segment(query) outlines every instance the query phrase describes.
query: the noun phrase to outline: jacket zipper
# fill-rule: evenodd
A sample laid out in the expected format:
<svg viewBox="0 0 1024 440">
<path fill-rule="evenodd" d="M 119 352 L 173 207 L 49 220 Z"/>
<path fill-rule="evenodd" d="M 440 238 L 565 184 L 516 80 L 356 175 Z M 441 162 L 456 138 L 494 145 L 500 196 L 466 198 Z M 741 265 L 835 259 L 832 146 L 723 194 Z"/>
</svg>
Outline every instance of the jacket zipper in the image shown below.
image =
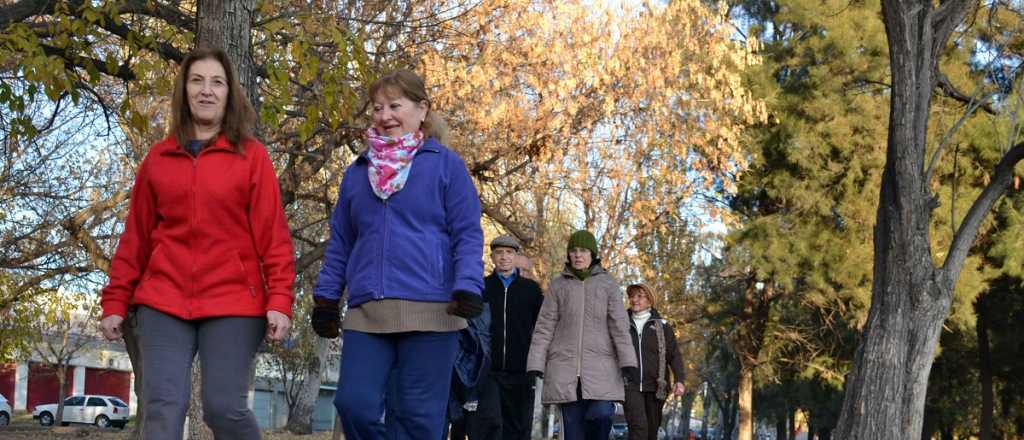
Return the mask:
<svg viewBox="0 0 1024 440">
<path fill-rule="evenodd" d="M 186 306 L 187 314 L 191 317 L 192 311 L 191 302 L 195 295 L 195 277 L 196 269 L 195 246 L 195 236 L 197 209 L 196 192 L 198 168 L 198 155 L 192 157 L 191 193 L 191 201 L 192 207 L 190 215 L 190 232 L 189 245 L 191 256 L 191 274 L 189 284 L 189 295 L 186 301 Z"/>
<path fill-rule="evenodd" d="M 641 392 L 643 392 L 643 348 L 642 339 L 646 326 L 646 321 L 642 328 L 638 332 L 638 344 L 639 348 L 638 353 L 639 374 L 640 382 L 639 387 Z"/>
<path fill-rule="evenodd" d="M 582 308 L 581 306 L 580 327 L 578 345 L 578 356 L 577 375 L 582 391 L 582 363 L 583 351 L 582 351 L 585 314 L 586 299 L 585 280 L 581 280 L 582 293 L 581 298 Z"/>
<path fill-rule="evenodd" d="M 508 302 L 507 304 L 509 286 L 505 284 L 504 288 L 503 313 L 503 334 L 502 355 L 503 353 L 502 362 L 502 371 L 505 371 L 507 367 L 507 314 Z M 501 281 L 499 274 L 499 281 Z"/>
<path fill-rule="evenodd" d="M 387 248 L 388 228 L 389 230 L 388 221 L 388 200 L 386 199 L 382 201 L 384 206 L 383 211 L 384 211 L 383 222 L 383 240 L 380 253 L 380 268 L 379 272 L 380 276 L 379 288 L 377 294 L 377 299 L 384 299 L 384 283 L 385 249 Z"/>
</svg>

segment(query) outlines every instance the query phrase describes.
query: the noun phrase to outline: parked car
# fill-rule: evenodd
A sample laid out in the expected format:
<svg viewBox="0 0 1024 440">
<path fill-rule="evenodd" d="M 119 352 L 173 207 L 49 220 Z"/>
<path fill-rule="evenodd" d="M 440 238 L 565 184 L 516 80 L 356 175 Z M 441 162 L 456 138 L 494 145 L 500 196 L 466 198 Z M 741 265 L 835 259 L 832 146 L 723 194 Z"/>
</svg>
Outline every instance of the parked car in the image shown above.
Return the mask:
<svg viewBox="0 0 1024 440">
<path fill-rule="evenodd" d="M 93 424 L 102 428 L 113 426 L 124 429 L 130 415 L 128 405 L 117 397 L 102 395 L 74 395 L 65 399 L 63 418 L 61 424 L 66 426 L 70 423 L 78 423 Z M 54 424 L 58 405 L 54 403 L 35 406 L 32 412 L 33 419 L 38 419 L 41 425 L 48 426 Z"/>
<path fill-rule="evenodd" d="M 5 397 L 0 393 L 0 426 L 5 426 L 9 425 L 12 413 L 12 409 L 9 403 Z"/>
</svg>

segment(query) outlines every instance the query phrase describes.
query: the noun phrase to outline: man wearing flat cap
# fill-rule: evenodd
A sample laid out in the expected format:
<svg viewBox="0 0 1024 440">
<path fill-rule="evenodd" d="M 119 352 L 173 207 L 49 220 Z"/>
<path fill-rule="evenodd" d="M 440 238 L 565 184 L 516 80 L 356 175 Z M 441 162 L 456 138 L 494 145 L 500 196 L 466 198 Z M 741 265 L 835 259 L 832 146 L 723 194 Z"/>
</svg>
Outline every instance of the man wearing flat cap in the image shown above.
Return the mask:
<svg viewBox="0 0 1024 440">
<path fill-rule="evenodd" d="M 491 368 L 490 383 L 483 386 L 489 391 L 497 393 L 500 405 L 480 411 L 495 412 L 499 414 L 480 414 L 481 420 L 500 425 L 484 430 L 492 434 L 487 438 L 499 438 L 505 440 L 529 440 L 532 425 L 534 398 L 533 384 L 526 372 L 526 361 L 534 328 L 543 300 L 542 290 L 537 282 L 524 276 L 517 267 L 520 257 L 520 242 L 512 235 L 502 235 L 491 241 L 490 246 L 494 272 L 485 278 L 483 297 L 491 310 Z"/>
</svg>

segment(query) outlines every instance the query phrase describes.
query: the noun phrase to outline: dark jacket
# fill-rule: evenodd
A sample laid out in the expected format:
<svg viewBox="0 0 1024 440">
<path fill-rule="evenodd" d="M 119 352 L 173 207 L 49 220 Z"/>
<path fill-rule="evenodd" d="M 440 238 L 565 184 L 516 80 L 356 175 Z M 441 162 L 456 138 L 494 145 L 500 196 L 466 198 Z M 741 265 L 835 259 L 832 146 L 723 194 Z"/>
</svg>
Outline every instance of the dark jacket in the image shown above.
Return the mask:
<svg viewBox="0 0 1024 440">
<path fill-rule="evenodd" d="M 457 353 L 448 405 L 449 415 L 449 420 L 460 420 L 463 416 L 463 404 L 470 401 L 478 400 L 478 386 L 487 376 L 490 365 L 490 336 L 491 316 L 489 310 L 486 306 L 482 313 L 476 317 L 469 319 L 467 328 L 460 330 L 458 335 L 459 349 Z"/>
<path fill-rule="evenodd" d="M 660 321 L 664 334 L 665 348 L 664 353 L 666 364 L 664 370 L 665 391 L 670 392 L 673 384 L 677 382 L 682 382 L 685 374 L 682 359 L 678 346 L 673 327 L 666 320 L 662 319 L 657 310 L 652 308 L 650 319 L 645 323 L 641 334 L 637 329 L 633 320 L 633 311 L 629 311 L 630 334 L 640 364 L 641 378 L 640 392 L 658 392 L 659 363 L 661 359 L 656 330 L 656 321 Z M 633 391 L 637 390 L 636 385 L 627 385 L 627 388 Z"/>
<path fill-rule="evenodd" d="M 368 159 L 363 154 L 345 171 L 331 223 L 331 232 L 315 291 L 317 298 L 338 299 L 347 287 L 349 307 L 356 307 L 368 301 L 389 298 L 428 302 L 449 302 L 455 289 L 479 294 L 482 290 L 483 261 L 483 235 L 480 223 L 481 209 L 476 188 L 462 159 L 454 152 L 432 138 L 427 138 L 414 157 L 405 186 L 385 201 L 374 194 L 368 179 Z"/>
<path fill-rule="evenodd" d="M 493 273 L 484 280 L 484 299 L 490 305 L 491 315 L 491 340 L 492 370 L 510 373 L 525 373 L 526 361 L 535 324 L 544 299 L 541 288 L 534 280 L 518 275 L 506 290 L 497 273 Z"/>
</svg>

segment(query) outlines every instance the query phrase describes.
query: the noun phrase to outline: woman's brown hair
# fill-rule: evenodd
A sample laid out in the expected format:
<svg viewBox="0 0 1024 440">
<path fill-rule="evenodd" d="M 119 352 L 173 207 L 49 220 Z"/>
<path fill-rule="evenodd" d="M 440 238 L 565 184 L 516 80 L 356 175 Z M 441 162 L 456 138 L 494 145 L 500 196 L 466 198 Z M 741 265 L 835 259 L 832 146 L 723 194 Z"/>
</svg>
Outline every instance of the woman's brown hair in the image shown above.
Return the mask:
<svg viewBox="0 0 1024 440">
<path fill-rule="evenodd" d="M 409 69 L 399 69 L 390 72 L 380 77 L 370 86 L 368 96 L 371 101 L 380 92 L 386 93 L 389 97 L 393 97 L 397 94 L 417 103 L 422 102 L 427 102 L 427 115 L 421 126 L 425 136 L 434 138 L 442 144 L 448 145 L 448 131 L 447 126 L 443 120 L 432 108 L 432 103 L 427 94 L 424 81 L 419 75 Z"/>
<path fill-rule="evenodd" d="M 639 293 L 643 293 L 647 297 L 652 309 L 656 307 L 656 300 L 650 288 L 646 284 L 640 283 L 638 284 L 632 284 L 628 286 L 626 290 L 628 298 Z"/>
<path fill-rule="evenodd" d="M 177 142 L 181 147 L 195 136 L 191 110 L 189 106 L 186 86 L 190 68 L 195 62 L 206 59 L 212 59 L 218 61 L 224 69 L 229 89 L 223 119 L 221 123 L 221 132 L 236 150 L 242 153 L 241 140 L 252 136 L 252 130 L 256 117 L 255 111 L 247 96 L 240 85 L 236 72 L 228 56 L 222 49 L 202 47 L 194 50 L 186 56 L 175 79 L 171 108 L 171 123 L 168 134 L 175 136 Z"/>
</svg>

